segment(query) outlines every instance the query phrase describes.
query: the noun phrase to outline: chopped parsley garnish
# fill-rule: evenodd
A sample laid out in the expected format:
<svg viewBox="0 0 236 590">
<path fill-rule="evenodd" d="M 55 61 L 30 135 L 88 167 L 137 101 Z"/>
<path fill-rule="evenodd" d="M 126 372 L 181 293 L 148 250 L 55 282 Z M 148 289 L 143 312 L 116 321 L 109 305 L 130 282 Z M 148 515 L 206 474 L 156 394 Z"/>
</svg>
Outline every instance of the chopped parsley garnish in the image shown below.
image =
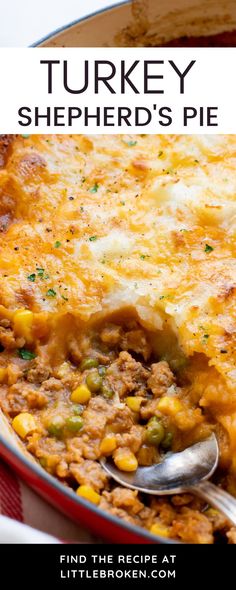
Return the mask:
<svg viewBox="0 0 236 590">
<path fill-rule="evenodd" d="M 36 267 L 37 273 L 39 277 L 43 277 L 44 275 L 45 269 L 43 268 Z"/>
<path fill-rule="evenodd" d="M 68 297 L 67 297 L 62 294 L 61 295 L 62 299 L 66 301 L 68 301 Z"/>
<path fill-rule="evenodd" d="M 205 246 L 204 252 L 209 253 L 213 251 L 214 249 L 213 247 L 207 244 Z"/>
<path fill-rule="evenodd" d="M 21 134 L 22 138 L 26 139 L 30 137 L 30 135 L 28 134 Z"/>
<path fill-rule="evenodd" d="M 51 297 L 55 297 L 56 295 L 56 293 L 54 289 L 50 288 L 50 290 L 49 288 L 46 294 L 46 296 Z"/>
<path fill-rule="evenodd" d="M 90 240 L 92 242 L 97 240 L 97 236 L 90 236 L 89 238 L 89 242 Z"/>
<path fill-rule="evenodd" d="M 158 158 L 159 158 L 163 155 L 163 151 L 161 149 L 158 153 Z"/>
<path fill-rule="evenodd" d="M 120 204 L 124 206 L 125 205 L 125 201 L 120 201 Z"/>
<path fill-rule="evenodd" d="M 18 349 L 18 356 L 24 360 L 31 360 L 35 358 L 36 358 L 37 355 L 35 353 L 24 348 L 20 348 L 22 349 Z"/>
<path fill-rule="evenodd" d="M 195 164 L 196 163 L 199 163 L 199 160 L 198 159 L 194 159 Z"/>
<path fill-rule="evenodd" d="M 36 267 L 37 275 L 40 278 L 44 280 L 48 279 L 49 277 L 49 275 L 47 274 L 45 274 L 45 270 L 44 268 Z"/>
<path fill-rule="evenodd" d="M 179 231 L 184 233 L 187 232 L 188 232 L 188 230 L 184 228 L 180 229 Z"/>
<path fill-rule="evenodd" d="M 36 276 L 36 275 L 37 274 L 33 273 L 29 275 L 28 274 L 27 278 L 29 281 L 34 282 L 35 282 Z"/>
<path fill-rule="evenodd" d="M 56 241 L 54 244 L 54 248 L 59 248 L 61 246 L 61 242 L 60 241 Z"/>
<path fill-rule="evenodd" d="M 145 260 L 145 259 L 150 257 L 150 256 L 146 254 L 147 255 L 141 254 L 140 257 L 141 260 Z"/>
<path fill-rule="evenodd" d="M 95 183 L 93 187 L 90 189 L 90 193 L 97 193 L 99 187 L 98 183 Z"/>
<path fill-rule="evenodd" d="M 82 206 L 80 206 L 80 211 L 83 212 L 84 212 L 84 207 Z"/>
<path fill-rule="evenodd" d="M 127 144 L 129 147 L 133 147 L 133 146 L 137 145 L 137 141 L 135 140 L 131 140 L 127 142 Z"/>
<path fill-rule="evenodd" d="M 209 334 L 204 334 L 203 337 L 204 339 L 208 339 L 209 338 Z"/>
<path fill-rule="evenodd" d="M 164 294 L 163 296 L 162 294 L 159 298 L 159 300 L 161 300 L 165 298 Z"/>
</svg>

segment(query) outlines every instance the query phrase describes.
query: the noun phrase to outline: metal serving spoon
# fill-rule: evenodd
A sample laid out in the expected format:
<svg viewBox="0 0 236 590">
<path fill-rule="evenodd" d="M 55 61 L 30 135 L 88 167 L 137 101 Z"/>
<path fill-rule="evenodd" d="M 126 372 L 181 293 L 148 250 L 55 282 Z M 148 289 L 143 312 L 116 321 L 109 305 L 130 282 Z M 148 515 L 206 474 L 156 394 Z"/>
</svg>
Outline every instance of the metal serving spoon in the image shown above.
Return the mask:
<svg viewBox="0 0 236 590">
<path fill-rule="evenodd" d="M 181 452 L 175 453 L 168 453 L 162 462 L 148 467 L 139 467 L 136 471 L 131 473 L 123 472 L 116 468 L 112 461 L 101 458 L 101 464 L 106 472 L 110 476 L 123 486 L 150 494 L 159 495 L 182 493 L 190 492 L 199 496 L 226 515 L 231 522 L 236 526 L 236 499 L 222 489 L 208 481 L 218 465 L 219 453 L 217 439 L 213 433 L 209 438 L 195 444 Z"/>
</svg>

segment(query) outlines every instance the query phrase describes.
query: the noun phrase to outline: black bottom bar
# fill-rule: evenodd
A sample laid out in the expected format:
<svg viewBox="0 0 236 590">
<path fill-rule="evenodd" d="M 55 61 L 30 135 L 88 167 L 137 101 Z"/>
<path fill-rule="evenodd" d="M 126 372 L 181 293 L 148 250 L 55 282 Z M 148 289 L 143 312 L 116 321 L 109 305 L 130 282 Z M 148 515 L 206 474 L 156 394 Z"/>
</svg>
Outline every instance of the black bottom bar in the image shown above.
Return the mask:
<svg viewBox="0 0 236 590">
<path fill-rule="evenodd" d="M 80 544 L 42 545 L 0 545 L 0 588 L 13 588 L 12 583 L 25 590 L 37 588 L 48 589 L 78 588 L 82 589 L 99 587 L 106 588 L 121 585 L 130 587 L 161 588 L 177 588 L 191 590 L 193 586 L 199 585 L 199 590 L 213 589 L 213 585 L 223 581 L 225 585 L 232 582 L 235 578 L 235 559 L 236 555 L 234 546 L 224 545 L 213 546 L 197 545 L 94 545 Z"/>
</svg>

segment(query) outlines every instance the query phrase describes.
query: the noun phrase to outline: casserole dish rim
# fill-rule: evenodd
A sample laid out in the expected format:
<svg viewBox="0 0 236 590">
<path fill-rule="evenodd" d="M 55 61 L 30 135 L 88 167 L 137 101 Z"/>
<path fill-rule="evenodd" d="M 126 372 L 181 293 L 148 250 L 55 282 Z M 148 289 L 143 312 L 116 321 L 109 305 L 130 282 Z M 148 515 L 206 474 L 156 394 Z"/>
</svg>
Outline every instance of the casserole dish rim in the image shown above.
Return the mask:
<svg viewBox="0 0 236 590">
<path fill-rule="evenodd" d="M 111 6 L 109 5 L 94 11 L 83 16 L 57 28 L 52 31 L 30 45 L 30 47 L 34 48 L 41 47 L 39 46 L 48 41 L 63 32 L 69 30 L 75 26 L 79 24 L 94 18 L 106 12 L 110 12 L 113 10 L 132 3 L 132 0 L 122 0 L 119 2 L 117 2 Z"/>
</svg>

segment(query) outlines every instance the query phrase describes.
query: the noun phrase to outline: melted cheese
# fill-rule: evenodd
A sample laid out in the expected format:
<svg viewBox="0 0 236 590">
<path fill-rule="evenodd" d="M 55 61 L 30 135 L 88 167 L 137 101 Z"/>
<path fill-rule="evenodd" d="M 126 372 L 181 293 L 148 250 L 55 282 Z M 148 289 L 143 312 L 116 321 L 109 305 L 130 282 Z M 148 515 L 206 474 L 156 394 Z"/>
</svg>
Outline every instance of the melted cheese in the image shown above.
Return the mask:
<svg viewBox="0 0 236 590">
<path fill-rule="evenodd" d="M 236 421 L 236 379 L 235 356 L 236 322 L 235 292 L 236 284 L 235 240 L 236 226 L 236 136 L 62 136 L 45 136 L 15 137 L 3 155 L 3 165 L 0 172 L 0 274 L 0 303 L 5 313 L 22 307 L 31 309 L 36 315 L 43 312 L 56 318 L 69 314 L 87 322 L 92 316 L 129 305 L 136 309 L 143 324 L 154 329 L 160 329 L 167 321 L 177 335 L 180 345 L 187 356 L 202 352 L 209 360 L 209 365 L 217 369 L 219 376 L 218 386 L 229 391 L 231 412 Z M 218 397 L 217 406 L 218 418 L 232 434 L 233 420 L 226 418 Z"/>
</svg>

